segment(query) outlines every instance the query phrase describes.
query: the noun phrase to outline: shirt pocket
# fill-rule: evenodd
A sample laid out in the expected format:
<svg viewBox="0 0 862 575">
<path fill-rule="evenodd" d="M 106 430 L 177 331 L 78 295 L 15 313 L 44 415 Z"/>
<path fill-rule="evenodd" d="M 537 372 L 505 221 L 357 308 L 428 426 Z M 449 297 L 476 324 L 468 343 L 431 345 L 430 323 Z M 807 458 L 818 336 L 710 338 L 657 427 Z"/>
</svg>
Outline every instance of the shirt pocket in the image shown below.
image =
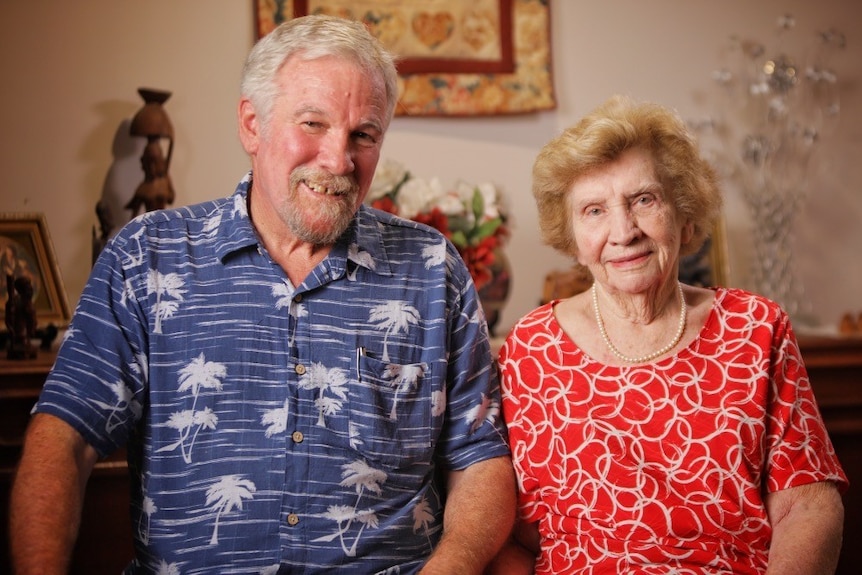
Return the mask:
<svg viewBox="0 0 862 575">
<path fill-rule="evenodd" d="M 432 405 L 431 374 L 426 363 L 402 364 L 387 362 L 363 354 L 357 357 L 357 385 L 351 387 L 349 398 L 350 436 L 351 446 L 369 459 L 393 470 L 410 468 L 415 465 L 430 466 L 433 453 Z"/>
</svg>

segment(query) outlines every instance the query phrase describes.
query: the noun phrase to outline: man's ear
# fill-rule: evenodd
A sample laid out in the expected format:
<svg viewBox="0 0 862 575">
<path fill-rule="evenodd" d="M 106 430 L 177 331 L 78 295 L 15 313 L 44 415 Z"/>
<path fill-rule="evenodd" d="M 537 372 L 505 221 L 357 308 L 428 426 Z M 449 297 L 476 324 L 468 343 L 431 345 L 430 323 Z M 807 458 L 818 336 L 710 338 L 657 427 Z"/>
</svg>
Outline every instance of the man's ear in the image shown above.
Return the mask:
<svg viewBox="0 0 862 575">
<path fill-rule="evenodd" d="M 247 98 L 241 98 L 238 105 L 238 114 L 239 136 L 241 143 L 247 154 L 254 155 L 257 151 L 260 140 L 260 132 L 261 128 L 258 115 L 251 101 Z"/>
</svg>

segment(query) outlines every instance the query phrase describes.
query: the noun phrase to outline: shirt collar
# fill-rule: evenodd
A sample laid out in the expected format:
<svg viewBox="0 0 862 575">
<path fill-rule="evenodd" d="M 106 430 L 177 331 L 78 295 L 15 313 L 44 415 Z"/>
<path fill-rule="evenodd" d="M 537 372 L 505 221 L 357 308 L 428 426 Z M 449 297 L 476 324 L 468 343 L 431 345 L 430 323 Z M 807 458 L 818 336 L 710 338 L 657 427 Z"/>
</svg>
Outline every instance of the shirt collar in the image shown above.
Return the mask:
<svg viewBox="0 0 862 575">
<path fill-rule="evenodd" d="M 357 265 L 384 276 L 391 275 L 389 260 L 382 237 L 380 213 L 362 204 L 347 229 L 340 237 L 323 263 L 329 267 L 334 278 L 354 270 Z M 233 253 L 253 246 L 259 249 L 260 240 L 251 222 L 248 212 L 248 194 L 253 182 L 252 172 L 248 172 L 238 184 L 234 193 L 227 201 L 222 203 L 217 214 L 216 234 L 219 238 L 216 251 L 219 258 L 222 262 Z"/>
</svg>

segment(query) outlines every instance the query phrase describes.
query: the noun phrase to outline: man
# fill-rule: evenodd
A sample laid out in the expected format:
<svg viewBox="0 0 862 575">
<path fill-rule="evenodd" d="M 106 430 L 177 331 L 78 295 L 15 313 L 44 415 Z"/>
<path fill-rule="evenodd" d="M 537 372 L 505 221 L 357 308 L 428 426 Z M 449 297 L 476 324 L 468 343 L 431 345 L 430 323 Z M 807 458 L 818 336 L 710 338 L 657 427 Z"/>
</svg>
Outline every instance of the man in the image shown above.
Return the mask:
<svg viewBox="0 0 862 575">
<path fill-rule="evenodd" d="M 314 15 L 290 21 L 257 43 L 245 64 L 238 113 L 240 138 L 253 166 L 232 197 L 177 210 L 150 212 L 125 227 L 100 256 L 36 408 L 14 487 L 12 506 L 13 558 L 20 574 L 62 572 L 69 560 L 87 477 L 98 457 L 127 445 L 134 496 L 131 508 L 137 556 L 127 572 L 264 573 L 479 573 L 505 540 L 514 519 L 514 480 L 499 414 L 499 394 L 485 326 L 474 287 L 454 248 L 432 229 L 363 207 L 396 100 L 396 74 L 391 58 L 359 23 Z"/>
</svg>

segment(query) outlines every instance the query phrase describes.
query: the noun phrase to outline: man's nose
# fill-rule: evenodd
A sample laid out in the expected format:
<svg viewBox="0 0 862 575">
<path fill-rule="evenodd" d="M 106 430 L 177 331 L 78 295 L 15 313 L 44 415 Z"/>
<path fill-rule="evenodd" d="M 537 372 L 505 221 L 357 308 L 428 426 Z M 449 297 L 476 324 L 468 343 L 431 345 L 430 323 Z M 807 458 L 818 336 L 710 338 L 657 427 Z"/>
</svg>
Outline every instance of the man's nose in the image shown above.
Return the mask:
<svg viewBox="0 0 862 575">
<path fill-rule="evenodd" d="M 350 144 L 349 137 L 341 134 L 329 134 L 323 141 L 319 155 L 324 168 L 331 173 L 337 175 L 345 175 L 351 173 L 354 169 L 354 164 L 352 156 L 352 148 Z"/>
</svg>

